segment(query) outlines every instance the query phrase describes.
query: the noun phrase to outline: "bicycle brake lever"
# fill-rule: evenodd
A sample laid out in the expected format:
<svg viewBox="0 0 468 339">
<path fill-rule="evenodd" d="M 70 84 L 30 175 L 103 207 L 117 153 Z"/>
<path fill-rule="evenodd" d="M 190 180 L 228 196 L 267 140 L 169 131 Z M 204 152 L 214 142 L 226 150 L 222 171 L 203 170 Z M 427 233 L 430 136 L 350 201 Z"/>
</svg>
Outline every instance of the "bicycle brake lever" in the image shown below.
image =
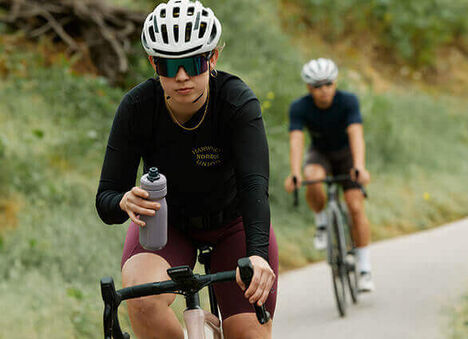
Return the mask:
<svg viewBox="0 0 468 339">
<path fill-rule="evenodd" d="M 111 339 L 112 337 L 113 317 L 113 313 L 115 301 L 115 288 L 113 280 L 111 277 L 106 277 L 101 279 L 100 283 L 101 285 L 101 293 L 104 303 L 103 326 L 104 324 L 104 339 Z"/>
<path fill-rule="evenodd" d="M 368 194 L 367 191 L 364 186 L 360 185 L 360 189 L 362 193 L 366 199 L 368 198 Z"/>
<path fill-rule="evenodd" d="M 352 168 L 352 169 L 354 173 L 354 179 L 351 178 L 351 182 L 352 181 L 356 183 L 358 183 L 358 179 L 360 171 L 358 171 L 360 170 L 356 168 Z"/>
<path fill-rule="evenodd" d="M 238 260 L 238 265 L 240 273 L 241 278 L 247 288 L 250 284 L 253 276 L 253 267 L 249 258 L 242 258 Z M 270 313 L 266 310 L 264 305 L 260 306 L 254 304 L 255 313 L 260 324 L 266 324 L 270 319 Z"/>
<path fill-rule="evenodd" d="M 359 185 L 359 187 L 361 191 L 365 198 L 368 198 L 368 195 L 366 190 L 363 185 L 358 183 Z M 359 176 L 359 172 L 360 173 L 358 169 L 355 168 L 353 169 L 355 173 L 355 181 L 357 184 L 357 180 Z"/>
<path fill-rule="evenodd" d="M 299 202 L 298 197 L 298 191 L 297 182 L 297 178 L 298 177 L 294 176 L 292 178 L 294 185 L 294 200 L 293 205 L 294 207 L 298 207 Z"/>
<path fill-rule="evenodd" d="M 130 338 L 129 333 L 123 333 L 120 327 L 118 319 L 117 308 L 121 301 L 119 296 L 116 292 L 114 282 L 112 277 L 106 277 L 101 279 L 101 292 L 103 300 L 105 305 L 103 318 L 104 326 L 104 339 L 111 339 L 112 337 L 116 339 L 126 339 Z"/>
</svg>

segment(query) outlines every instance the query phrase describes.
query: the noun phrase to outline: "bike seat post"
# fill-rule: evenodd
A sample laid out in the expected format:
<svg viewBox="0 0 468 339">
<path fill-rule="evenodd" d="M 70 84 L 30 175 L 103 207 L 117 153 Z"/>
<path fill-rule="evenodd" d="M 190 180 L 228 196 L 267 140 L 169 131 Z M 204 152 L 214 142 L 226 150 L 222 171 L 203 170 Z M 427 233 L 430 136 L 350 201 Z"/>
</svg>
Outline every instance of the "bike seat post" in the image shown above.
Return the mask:
<svg viewBox="0 0 468 339">
<path fill-rule="evenodd" d="M 211 274 L 211 253 L 213 249 L 211 246 L 202 246 L 198 248 L 198 261 L 204 266 L 205 274 Z M 212 314 L 219 318 L 218 306 L 216 297 L 214 291 L 213 285 L 209 285 L 208 288 L 210 305 L 210 309 Z"/>
</svg>

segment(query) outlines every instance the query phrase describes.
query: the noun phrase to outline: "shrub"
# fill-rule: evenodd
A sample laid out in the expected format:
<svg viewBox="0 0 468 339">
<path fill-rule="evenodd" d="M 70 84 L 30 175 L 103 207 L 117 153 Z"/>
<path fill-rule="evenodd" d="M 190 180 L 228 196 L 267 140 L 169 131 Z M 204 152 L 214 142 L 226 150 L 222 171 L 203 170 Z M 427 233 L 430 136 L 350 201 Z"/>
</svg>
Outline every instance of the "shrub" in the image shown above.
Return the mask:
<svg viewBox="0 0 468 339">
<path fill-rule="evenodd" d="M 348 34 L 353 33 L 357 34 L 373 32 L 382 47 L 394 53 L 403 61 L 417 67 L 432 65 L 435 61 L 435 50 L 443 44 L 453 42 L 468 32 L 468 23 L 465 19 L 468 8 L 468 1 L 464 0 L 457 1 L 443 0 L 414 0 L 410 1 L 402 0 L 351 0 L 347 1 L 329 0 L 291 0 L 305 9 L 300 19 L 308 25 L 319 31 L 323 37 L 331 41 L 338 41 L 342 39 Z"/>
</svg>

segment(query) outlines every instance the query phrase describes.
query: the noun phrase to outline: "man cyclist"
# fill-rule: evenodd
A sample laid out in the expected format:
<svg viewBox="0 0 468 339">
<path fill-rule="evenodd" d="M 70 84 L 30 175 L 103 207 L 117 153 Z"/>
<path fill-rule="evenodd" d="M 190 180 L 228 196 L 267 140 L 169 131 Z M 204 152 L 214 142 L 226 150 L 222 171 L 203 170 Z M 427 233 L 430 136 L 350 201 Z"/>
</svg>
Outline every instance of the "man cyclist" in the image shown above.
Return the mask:
<svg viewBox="0 0 468 339">
<path fill-rule="evenodd" d="M 271 224 L 268 194 L 269 166 L 268 146 L 259 102 L 252 90 L 239 77 L 215 69 L 219 54 L 218 44 L 221 33 L 221 25 L 211 9 L 204 7 L 199 1 L 171 0 L 157 6 L 144 23 L 141 40 L 150 62 L 158 76 L 141 83 L 124 96 L 115 116 L 109 138 L 96 199 L 96 206 L 102 220 L 108 224 L 121 224 L 130 217 L 131 221 L 126 236 L 121 264 L 123 285 L 127 286 L 169 279 L 166 271 L 170 266 L 195 265 L 197 244 L 203 243 L 214 247 L 211 257 L 212 273 L 235 269 L 238 258 L 249 256 L 254 272 L 250 286 L 247 290 L 238 276 L 237 284 L 228 282 L 214 286 L 223 321 L 224 338 L 271 338 L 272 321 L 264 325 L 259 325 L 251 303 L 264 304 L 272 316 L 275 310 L 278 261 L 277 245 Z M 168 242 L 163 249 L 156 251 L 145 250 L 138 242 L 139 229 L 146 225 L 137 215 L 155 215 L 161 207 L 159 203 L 147 200 L 149 193 L 134 184 L 141 158 L 144 164 L 144 172 L 155 165 L 167 178 Z M 176 297 L 172 293 L 129 300 L 127 304 L 133 330 L 139 338 L 184 338 L 183 330 L 170 307 Z"/>
<path fill-rule="evenodd" d="M 309 94 L 294 101 L 290 107 L 290 160 L 291 174 L 285 179 L 285 188 L 287 192 L 291 192 L 295 189 L 293 177 L 297 177 L 297 188 L 303 180 L 317 180 L 324 179 L 327 174 L 335 175 L 348 174 L 359 183 L 365 185 L 370 181 L 370 175 L 365 166 L 365 144 L 363 136 L 362 118 L 360 113 L 358 100 L 356 96 L 345 91 L 337 90 L 336 85 L 338 70 L 334 62 L 330 59 L 320 58 L 307 63 L 303 66 L 301 75 L 307 86 Z M 352 234 L 356 247 L 357 268 L 359 273 L 358 287 L 360 291 L 374 291 L 369 253 L 370 231 L 369 223 L 364 210 L 364 197 L 355 182 L 347 181 L 342 184 L 344 191 L 344 196 L 352 221 Z M 326 197 L 322 184 L 307 185 L 306 192 L 306 199 L 310 208 L 314 211 L 317 228 L 314 238 L 314 244 L 317 250 L 326 249 L 326 231 L 327 217 L 324 209 L 326 201 Z M 311 139 L 311 145 L 305 157 L 305 163 L 303 169 L 303 176 L 301 171 L 304 145 L 304 126 L 308 129 Z M 356 169 L 358 174 L 356 179 Z"/>
</svg>

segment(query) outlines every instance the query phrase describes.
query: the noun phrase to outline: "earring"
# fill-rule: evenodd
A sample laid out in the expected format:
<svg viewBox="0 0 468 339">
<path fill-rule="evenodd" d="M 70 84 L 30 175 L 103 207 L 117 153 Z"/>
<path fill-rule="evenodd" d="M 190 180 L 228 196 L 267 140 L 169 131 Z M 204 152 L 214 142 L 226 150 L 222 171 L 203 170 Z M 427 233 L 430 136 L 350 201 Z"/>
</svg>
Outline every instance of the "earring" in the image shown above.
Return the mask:
<svg viewBox="0 0 468 339">
<path fill-rule="evenodd" d="M 212 69 L 210 72 L 210 74 L 213 78 L 217 78 L 216 77 L 218 73 L 216 69 Z"/>
</svg>

